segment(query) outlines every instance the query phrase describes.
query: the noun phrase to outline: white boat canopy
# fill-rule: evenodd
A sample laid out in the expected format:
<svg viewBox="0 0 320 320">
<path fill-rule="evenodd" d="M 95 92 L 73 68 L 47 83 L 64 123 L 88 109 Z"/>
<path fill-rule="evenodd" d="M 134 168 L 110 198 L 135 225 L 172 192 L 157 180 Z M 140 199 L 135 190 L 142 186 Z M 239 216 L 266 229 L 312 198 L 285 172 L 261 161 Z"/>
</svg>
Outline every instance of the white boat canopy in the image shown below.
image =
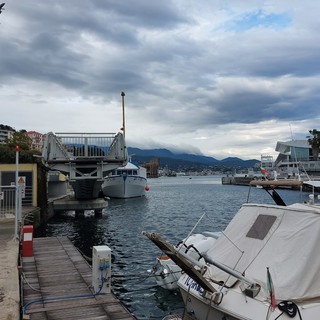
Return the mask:
<svg viewBox="0 0 320 320">
<path fill-rule="evenodd" d="M 261 285 L 262 289 L 267 293 L 267 268 L 269 267 L 274 287 L 276 299 L 281 300 L 304 300 L 320 296 L 320 207 L 303 204 L 297 204 L 285 207 L 271 205 L 245 204 L 241 209 L 206 255 L 240 272 L 247 278 Z M 212 265 L 209 269 L 211 280 L 224 282 L 229 287 L 234 285 L 237 279 Z"/>
</svg>

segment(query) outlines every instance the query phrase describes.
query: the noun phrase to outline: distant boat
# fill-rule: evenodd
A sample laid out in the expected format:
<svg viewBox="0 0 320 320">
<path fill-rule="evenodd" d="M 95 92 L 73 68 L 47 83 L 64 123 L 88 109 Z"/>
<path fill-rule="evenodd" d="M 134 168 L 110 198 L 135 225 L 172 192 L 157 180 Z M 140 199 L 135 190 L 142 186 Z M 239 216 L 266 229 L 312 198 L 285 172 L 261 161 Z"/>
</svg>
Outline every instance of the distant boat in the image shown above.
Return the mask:
<svg viewBox="0 0 320 320">
<path fill-rule="evenodd" d="M 125 167 L 120 167 L 113 171 L 106 177 L 104 182 L 102 185 L 102 191 L 104 196 L 112 198 L 129 198 L 140 197 L 145 196 L 145 192 L 150 188 L 147 185 L 147 177 L 146 168 L 134 163 L 130 159 Z"/>
</svg>

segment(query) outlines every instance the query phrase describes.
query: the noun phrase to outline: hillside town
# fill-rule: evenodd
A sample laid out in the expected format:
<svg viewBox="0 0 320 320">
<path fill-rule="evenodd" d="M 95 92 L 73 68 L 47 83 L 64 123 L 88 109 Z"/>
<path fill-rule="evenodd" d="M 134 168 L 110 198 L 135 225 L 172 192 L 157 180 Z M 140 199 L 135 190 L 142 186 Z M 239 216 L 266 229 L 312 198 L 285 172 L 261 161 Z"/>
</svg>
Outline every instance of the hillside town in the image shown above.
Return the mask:
<svg viewBox="0 0 320 320">
<path fill-rule="evenodd" d="M 310 175 L 314 177 L 320 176 L 320 163 L 319 158 L 320 138 L 320 134 L 317 129 L 309 130 L 309 136 L 303 140 L 277 141 L 275 150 L 279 155 L 275 158 L 267 154 L 261 154 L 260 159 L 244 160 L 237 158 L 229 158 L 219 161 L 213 158 L 211 162 L 205 162 L 199 157 L 194 156 L 193 161 L 186 157 L 176 157 L 165 154 L 161 156 L 157 155 L 145 156 L 144 151 L 139 149 L 140 153 L 134 148 L 135 153 L 133 157 L 138 162 L 147 169 L 148 177 L 153 178 L 160 176 L 166 176 L 171 177 L 189 175 L 214 175 L 218 174 L 256 176 L 261 174 L 270 178 L 288 178 L 300 175 Z M 10 142 L 14 146 L 21 143 L 20 147 L 40 155 L 46 135 L 36 131 L 28 131 L 23 129 L 18 131 L 8 125 L 0 124 L 0 146 Z"/>
</svg>

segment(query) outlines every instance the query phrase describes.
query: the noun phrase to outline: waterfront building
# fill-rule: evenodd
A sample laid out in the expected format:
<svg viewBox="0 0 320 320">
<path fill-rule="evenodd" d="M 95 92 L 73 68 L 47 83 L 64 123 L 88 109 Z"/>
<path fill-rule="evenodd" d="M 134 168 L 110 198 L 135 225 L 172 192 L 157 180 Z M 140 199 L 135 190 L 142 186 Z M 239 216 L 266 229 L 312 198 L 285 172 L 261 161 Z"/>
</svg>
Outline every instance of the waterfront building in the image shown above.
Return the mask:
<svg viewBox="0 0 320 320">
<path fill-rule="evenodd" d="M 320 175 L 320 162 L 319 157 L 317 160 L 313 160 L 312 149 L 310 145 L 307 140 L 293 140 L 289 141 L 283 142 L 278 141 L 275 150 L 279 153 L 274 163 L 274 168 L 277 170 L 278 174 L 282 174 L 293 176 L 300 173 L 304 171 L 310 175 Z"/>
</svg>

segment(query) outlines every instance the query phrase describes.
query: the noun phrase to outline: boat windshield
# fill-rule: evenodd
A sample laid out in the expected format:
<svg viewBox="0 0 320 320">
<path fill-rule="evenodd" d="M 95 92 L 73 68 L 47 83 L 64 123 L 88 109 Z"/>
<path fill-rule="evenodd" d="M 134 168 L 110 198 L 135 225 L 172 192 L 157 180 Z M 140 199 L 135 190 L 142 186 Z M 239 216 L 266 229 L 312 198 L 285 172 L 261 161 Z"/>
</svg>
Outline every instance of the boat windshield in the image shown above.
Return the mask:
<svg viewBox="0 0 320 320">
<path fill-rule="evenodd" d="M 133 170 L 131 169 L 129 170 L 119 169 L 116 174 L 119 175 L 135 175 L 139 174 L 137 172 L 137 170 Z"/>
</svg>

